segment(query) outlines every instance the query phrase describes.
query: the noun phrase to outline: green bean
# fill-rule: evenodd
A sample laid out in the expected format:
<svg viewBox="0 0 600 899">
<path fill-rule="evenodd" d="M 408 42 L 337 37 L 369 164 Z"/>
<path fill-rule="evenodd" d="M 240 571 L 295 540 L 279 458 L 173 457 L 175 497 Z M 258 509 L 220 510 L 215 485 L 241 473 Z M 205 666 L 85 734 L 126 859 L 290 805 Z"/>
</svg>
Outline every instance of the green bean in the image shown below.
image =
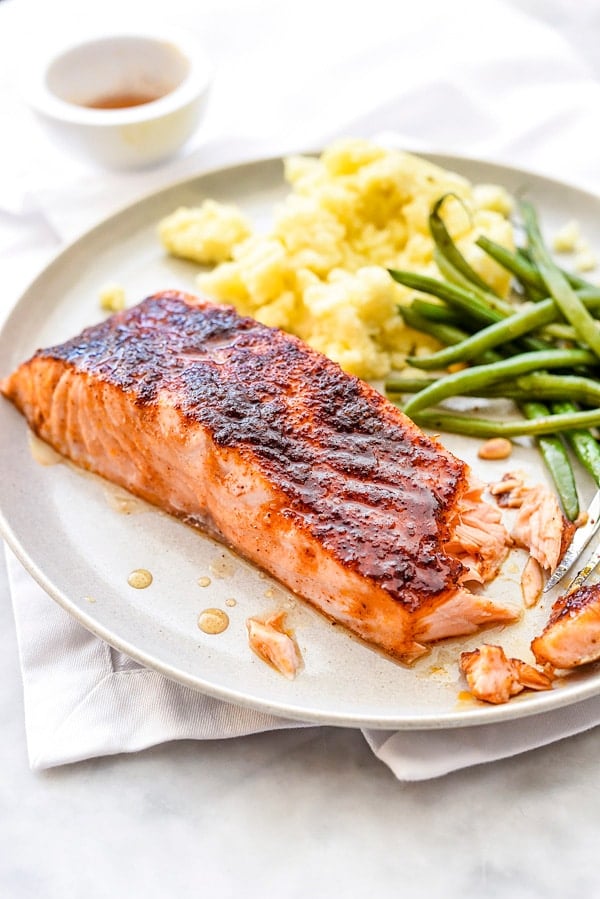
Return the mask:
<svg viewBox="0 0 600 899">
<path fill-rule="evenodd" d="M 452 363 L 459 361 L 469 361 L 480 356 L 482 352 L 505 343 L 553 321 L 559 313 L 553 301 L 547 300 L 518 312 L 500 321 L 492 324 L 450 347 L 427 356 L 418 358 L 410 357 L 408 361 L 416 367 L 428 370 L 443 368 Z"/>
<path fill-rule="evenodd" d="M 463 278 L 466 282 L 474 285 L 489 294 L 496 295 L 492 289 L 470 265 L 456 246 L 450 235 L 442 218 L 440 212 L 442 206 L 449 197 L 453 197 L 464 206 L 461 199 L 455 194 L 447 193 L 437 200 L 430 213 L 429 220 L 429 229 L 435 244 L 441 255 Z"/>
<path fill-rule="evenodd" d="M 523 285 L 543 291 L 544 298 L 548 293 L 544 280 L 535 266 L 531 263 L 527 250 L 521 249 L 513 253 L 502 245 L 495 242 L 484 235 L 480 235 L 474 242 L 492 258 L 516 277 Z M 579 276 L 564 270 L 559 269 L 573 287 L 578 290 L 585 289 L 598 289 L 595 285 Z"/>
<path fill-rule="evenodd" d="M 410 364 L 425 370 L 441 369 L 457 361 L 469 361 L 477 357 L 483 352 L 536 329 L 550 326 L 554 319 L 562 316 L 552 299 L 546 299 L 534 305 L 516 311 L 509 317 L 467 336 L 462 344 L 457 343 L 448 348 L 425 357 L 409 358 Z M 600 287 L 592 291 L 582 291 L 580 295 L 581 302 L 592 311 L 600 308 Z M 553 335 L 562 339 L 572 339 L 575 335 L 574 331 L 559 330 Z M 569 327 L 559 322 L 554 326 L 561 325 L 562 330 Z"/>
<path fill-rule="evenodd" d="M 514 381 L 497 385 L 489 391 L 489 396 L 505 396 L 509 398 L 521 398 L 525 397 L 556 401 L 568 399 L 592 407 L 600 407 L 600 383 L 592 379 L 575 375 L 553 375 L 549 373 L 534 373 L 518 377 Z M 569 411 L 576 411 L 574 407 Z"/>
<path fill-rule="evenodd" d="M 457 415 L 434 412 L 420 412 L 411 417 L 415 423 L 422 427 L 436 431 L 442 431 L 484 438 L 498 436 L 512 437 L 521 436 L 532 436 L 556 433 L 581 428 L 600 426 L 600 409 L 584 411 L 559 415 L 551 415 L 531 421 L 522 420 L 516 421 L 499 421 L 475 418 L 470 415 Z"/>
<path fill-rule="evenodd" d="M 524 286 L 543 292 L 547 296 L 545 285 L 535 266 L 519 252 L 513 252 L 485 236 L 480 234 L 475 243 L 495 261 L 516 277 Z"/>
<path fill-rule="evenodd" d="M 429 218 L 429 227 L 435 244 L 433 254 L 437 267 L 448 281 L 474 295 L 484 306 L 500 313 L 504 316 L 511 316 L 514 311 L 513 304 L 503 299 L 480 277 L 463 256 L 448 232 L 439 211 L 442 204 L 448 196 L 454 196 L 459 199 L 455 194 L 447 194 L 435 203 Z M 530 350 L 548 348 L 552 345 L 537 338 L 524 338 L 522 342 L 525 349 Z M 536 290 L 536 300 L 543 298 Z M 511 348 L 510 353 L 519 351 Z"/>
<path fill-rule="evenodd" d="M 440 272 L 448 282 L 456 286 L 473 294 L 483 304 L 488 308 L 494 309 L 501 313 L 506 315 L 510 313 L 513 308 L 512 304 L 505 300 L 488 291 L 481 289 L 478 285 L 473 283 L 447 259 L 443 255 L 436 246 L 433 252 L 433 258 L 436 265 Z"/>
<path fill-rule="evenodd" d="M 448 283 L 466 291 L 477 299 L 488 309 L 494 310 L 504 317 L 512 315 L 514 311 L 514 307 L 513 303 L 500 298 L 494 294 L 481 290 L 477 285 L 473 284 L 447 260 L 443 256 L 436 247 L 433 254 L 436 264 L 442 275 L 446 278 Z"/>
<path fill-rule="evenodd" d="M 399 307 L 399 312 L 408 326 L 427 334 L 448 346 L 466 341 L 469 335 L 452 325 L 442 322 L 427 320 L 414 311 L 412 307 Z M 498 362 L 503 356 L 491 350 L 483 352 L 475 358 L 479 364 Z M 417 359 L 422 357 L 409 357 Z M 422 358 L 428 359 L 429 355 Z"/>
<path fill-rule="evenodd" d="M 577 288 L 576 293 L 579 299 L 586 307 L 589 311 L 598 312 L 600 309 L 600 286 L 593 286 L 582 288 Z"/>
<path fill-rule="evenodd" d="M 555 264 L 543 242 L 535 210 L 530 203 L 522 202 L 521 209 L 529 241 L 532 260 L 536 265 L 552 297 L 568 322 L 574 327 L 581 341 L 590 347 L 600 359 L 600 325 L 589 313 L 565 277 Z"/>
<path fill-rule="evenodd" d="M 465 389 L 462 395 L 486 398 L 506 398 L 521 402 L 530 402 L 536 400 L 553 400 L 557 402 L 565 400 L 576 401 L 592 407 L 600 406 L 600 384 L 591 379 L 572 375 L 554 375 L 546 372 L 528 374 L 509 380 L 505 380 L 485 386 L 476 386 L 470 389 Z M 387 378 L 384 389 L 389 393 L 415 393 L 441 381 L 440 377 Z M 578 411 L 571 401 L 570 408 L 561 411 Z M 599 449 L 599 466 L 600 464 L 600 447 Z"/>
<path fill-rule="evenodd" d="M 572 521 L 578 517 L 580 508 L 578 494 L 572 467 L 565 446 L 560 437 L 554 435 L 536 436 L 536 443 L 553 481 L 563 509 L 568 519 Z M 549 409 L 540 402 L 528 402 L 521 405 L 521 410 L 526 417 L 533 420 L 549 416 Z"/>
<path fill-rule="evenodd" d="M 548 291 L 539 274 L 528 257 L 523 254 L 522 247 L 516 247 L 515 256 L 517 260 L 517 265 L 527 266 L 533 274 L 539 285 L 539 287 L 516 276 L 516 282 L 520 287 L 524 297 L 534 302 L 538 302 L 544 299 L 548 298 Z"/>
<path fill-rule="evenodd" d="M 397 282 L 406 286 L 437 297 L 465 313 L 473 323 L 486 325 L 501 321 L 509 316 L 487 305 L 485 305 L 476 294 L 452 284 L 434 279 L 430 277 L 402 270 L 388 269 L 389 274 Z M 551 348 L 547 342 L 533 337 L 522 337 L 523 347 L 529 350 L 541 350 Z M 514 308 L 511 304 L 509 314 L 514 314 Z M 512 347 L 510 352 L 516 352 Z"/>
<path fill-rule="evenodd" d="M 594 288 L 596 285 L 576 274 L 567 270 L 560 268 L 561 272 L 575 290 Z M 531 250 L 527 247 L 523 247 L 518 250 L 520 254 L 527 261 L 532 262 Z"/>
<path fill-rule="evenodd" d="M 442 343 L 449 345 L 461 342 L 466 339 L 468 335 L 464 331 L 444 322 L 428 320 L 409 306 L 406 307 L 398 307 L 398 311 L 408 326 L 434 337 Z"/>
<path fill-rule="evenodd" d="M 600 444 L 589 430 L 581 429 L 565 431 L 565 437 L 579 461 L 587 470 L 598 485 L 600 485 Z M 563 414 L 577 411 L 575 405 L 571 402 L 552 403 L 551 409 L 554 414 Z"/>
<path fill-rule="evenodd" d="M 448 324 L 459 325 L 463 322 L 463 317 L 446 304 L 432 302 L 415 297 L 410 304 L 412 309 L 417 313 L 429 320 L 443 322 Z"/>
<path fill-rule="evenodd" d="M 537 396 L 539 386 L 536 382 L 529 383 L 528 379 L 533 376 L 525 376 L 508 382 L 504 381 L 464 393 L 465 396 L 475 396 L 483 398 L 504 398 L 527 401 Z M 400 376 L 388 378 L 385 382 L 384 387 L 387 394 L 414 394 L 439 381 L 444 377 L 427 376 L 419 377 Z M 551 397 L 557 399 L 569 394 L 564 390 L 555 389 Z"/>
<path fill-rule="evenodd" d="M 432 377 L 411 378 L 407 377 L 398 377 L 396 378 L 389 378 L 385 383 L 385 389 L 386 393 L 407 394 L 416 393 L 440 379 Z"/>
<path fill-rule="evenodd" d="M 558 322 L 554 322 L 544 327 L 540 333 L 544 339 L 556 339 L 573 343 L 578 343 L 578 336 L 572 326 Z"/>
<path fill-rule="evenodd" d="M 593 383 L 591 379 L 571 375 L 558 376 L 545 372 L 528 374 L 521 376 L 509 381 L 504 381 L 471 391 L 467 395 L 495 398 L 506 398 L 521 402 L 538 400 L 559 402 L 567 399 L 576 401 L 593 408 L 597 406 L 600 395 L 600 388 Z"/>
<path fill-rule="evenodd" d="M 589 429 L 600 427 L 600 383 L 589 373 L 597 369 L 600 356 L 600 324 L 591 315 L 600 309 L 600 288 L 556 266 L 542 240 L 536 215 L 529 203 L 521 206 L 529 246 L 513 252 L 481 235 L 476 244 L 519 281 L 521 291 L 535 301 L 535 306 L 518 307 L 498 297 L 465 259 L 452 240 L 443 221 L 442 208 L 448 194 L 434 205 L 429 220 L 434 243 L 434 258 L 445 281 L 390 270 L 391 276 L 398 282 L 444 301 L 441 306 L 415 296 L 411 313 L 444 325 L 459 325 L 452 336 L 463 330 L 462 340 L 442 340 L 447 347 L 426 357 L 408 357 L 413 367 L 429 371 L 457 363 L 475 363 L 471 367 L 446 376 L 389 378 L 384 386 L 392 401 L 404 405 L 404 410 L 422 427 L 480 437 L 533 437 L 550 472 L 566 516 L 574 521 L 580 511 L 576 485 L 566 443 L 600 486 L 600 443 Z M 429 409 L 444 400 L 457 395 L 512 399 L 526 418 L 521 421 L 493 420 Z M 557 349 L 558 341 L 578 344 L 583 348 Z M 478 365 L 489 353 L 499 360 L 490 365 Z M 557 374 L 545 370 L 557 368 L 576 371 L 572 374 Z M 519 347 L 542 352 L 523 352 Z"/>
<path fill-rule="evenodd" d="M 422 391 L 411 399 L 404 410 L 408 415 L 438 403 L 444 399 L 471 391 L 476 388 L 483 387 L 501 380 L 545 368 L 570 368 L 594 363 L 595 359 L 592 353 L 578 349 L 555 349 L 522 354 L 488 365 L 475 366 L 449 375 Z"/>
<path fill-rule="evenodd" d="M 434 247 L 433 252 L 433 259 L 441 275 L 449 282 L 459 287 L 470 291 L 477 295 L 479 290 L 473 282 L 472 282 L 441 253 L 438 247 Z"/>
<path fill-rule="evenodd" d="M 472 292 L 443 281 L 412 272 L 393 269 L 388 269 L 389 274 L 396 282 L 408 287 L 436 297 L 445 301 L 451 306 L 470 316 L 475 323 L 487 324 L 500 320 L 506 316 L 486 305 Z"/>
</svg>

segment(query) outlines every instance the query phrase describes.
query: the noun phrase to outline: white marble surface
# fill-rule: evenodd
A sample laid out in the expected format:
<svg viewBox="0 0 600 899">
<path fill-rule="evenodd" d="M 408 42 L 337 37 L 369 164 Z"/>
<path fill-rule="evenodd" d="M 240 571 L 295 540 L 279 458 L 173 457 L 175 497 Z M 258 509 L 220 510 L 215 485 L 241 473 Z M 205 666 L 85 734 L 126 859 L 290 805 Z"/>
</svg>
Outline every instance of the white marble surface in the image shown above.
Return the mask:
<svg viewBox="0 0 600 899">
<path fill-rule="evenodd" d="M 110 897 L 281 897 L 390 895 L 455 898 L 528 899 L 600 895 L 596 847 L 600 836 L 598 730 L 509 760 L 467 770 L 430 782 L 402 784 L 373 756 L 360 733 L 324 728 L 268 734 L 229 741 L 173 743 L 133 755 L 105 758 L 34 774 L 28 769 L 19 668 L 3 558 L 0 553 L 0 723 L 2 730 L 2 775 L 0 779 L 0 895 L 15 899 L 103 899 Z M 0 249 L 3 280 L 14 297 L 57 245 L 57 239 L 35 213 L 23 219 L 0 212 Z M 560 27 L 592 66 L 598 64 L 591 50 L 590 29 L 599 20 L 593 3 L 578 3 L 579 20 L 567 14 L 573 7 L 565 1 L 545 4 L 531 0 L 512 3 Z M 3 26 L 2 8 L 24 0 L 1 0 L 0 32 Z M 7 105 L 1 106 L 3 128 L 8 126 Z"/>
</svg>

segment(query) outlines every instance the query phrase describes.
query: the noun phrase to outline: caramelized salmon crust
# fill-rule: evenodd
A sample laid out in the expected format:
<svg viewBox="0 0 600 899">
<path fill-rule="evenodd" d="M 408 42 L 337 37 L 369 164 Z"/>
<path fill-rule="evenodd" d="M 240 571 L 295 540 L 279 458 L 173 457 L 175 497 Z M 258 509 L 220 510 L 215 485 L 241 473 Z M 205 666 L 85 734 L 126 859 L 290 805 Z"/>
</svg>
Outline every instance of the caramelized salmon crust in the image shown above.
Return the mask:
<svg viewBox="0 0 600 899">
<path fill-rule="evenodd" d="M 553 605 L 549 619 L 541 635 L 532 640 L 531 648 L 539 664 L 548 664 L 556 668 L 570 669 L 598 660 L 600 656 L 600 584 L 596 583 L 591 585 L 583 585 L 572 592 L 559 597 Z"/>
<path fill-rule="evenodd" d="M 264 569 L 328 616 L 402 661 L 410 661 L 426 651 L 428 641 L 475 631 L 480 625 L 515 619 L 514 611 L 468 591 L 466 581 L 484 582 L 495 575 L 507 551 L 508 539 L 497 510 L 481 500 L 481 488 L 471 480 L 468 467 L 423 432 L 371 386 L 343 372 L 340 367 L 293 336 L 240 316 L 234 309 L 178 292 L 163 292 L 117 314 L 63 344 L 39 351 L 0 384 L 0 389 L 23 412 L 33 430 L 64 456 L 215 536 Z"/>
</svg>

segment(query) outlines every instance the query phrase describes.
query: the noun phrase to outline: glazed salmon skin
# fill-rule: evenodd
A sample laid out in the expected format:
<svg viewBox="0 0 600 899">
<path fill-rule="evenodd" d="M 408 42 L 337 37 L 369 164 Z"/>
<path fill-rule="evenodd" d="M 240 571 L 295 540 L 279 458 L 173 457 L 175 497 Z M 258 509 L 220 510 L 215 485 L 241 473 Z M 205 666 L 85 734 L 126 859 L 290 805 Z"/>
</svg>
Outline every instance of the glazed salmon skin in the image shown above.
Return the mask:
<svg viewBox="0 0 600 899">
<path fill-rule="evenodd" d="M 570 669 L 596 661 L 600 658 L 600 584 L 596 583 L 589 585 L 584 584 L 571 592 L 561 596 L 554 603 L 547 623 L 541 634 L 532 641 L 531 648 L 539 664 L 548 665 L 561 669 Z"/>
<path fill-rule="evenodd" d="M 431 641 L 474 632 L 482 625 L 515 620 L 515 610 L 470 591 L 468 581 L 483 583 L 495 576 L 507 552 L 508 539 L 497 510 L 484 501 L 467 465 L 423 433 L 381 394 L 296 338 L 238 314 L 233 308 L 180 292 L 168 291 L 149 297 L 136 306 L 116 314 L 61 345 L 39 351 L 0 384 L 0 391 L 22 411 L 33 431 L 65 457 L 210 534 L 268 572 L 331 619 L 406 664 L 426 652 Z"/>
</svg>

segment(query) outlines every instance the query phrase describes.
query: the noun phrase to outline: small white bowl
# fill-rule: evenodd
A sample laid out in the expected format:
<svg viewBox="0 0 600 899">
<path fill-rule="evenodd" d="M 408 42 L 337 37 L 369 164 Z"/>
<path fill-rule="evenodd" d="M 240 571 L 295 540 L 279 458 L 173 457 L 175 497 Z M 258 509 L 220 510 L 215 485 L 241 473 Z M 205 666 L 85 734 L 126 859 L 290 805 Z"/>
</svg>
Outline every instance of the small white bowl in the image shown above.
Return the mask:
<svg viewBox="0 0 600 899">
<path fill-rule="evenodd" d="M 29 70 L 25 88 L 25 98 L 44 126 L 67 149 L 109 168 L 126 169 L 153 165 L 175 154 L 194 133 L 205 109 L 210 83 L 210 66 L 201 46 L 187 34 L 163 34 L 140 32 L 96 37 L 65 47 Z"/>
</svg>

